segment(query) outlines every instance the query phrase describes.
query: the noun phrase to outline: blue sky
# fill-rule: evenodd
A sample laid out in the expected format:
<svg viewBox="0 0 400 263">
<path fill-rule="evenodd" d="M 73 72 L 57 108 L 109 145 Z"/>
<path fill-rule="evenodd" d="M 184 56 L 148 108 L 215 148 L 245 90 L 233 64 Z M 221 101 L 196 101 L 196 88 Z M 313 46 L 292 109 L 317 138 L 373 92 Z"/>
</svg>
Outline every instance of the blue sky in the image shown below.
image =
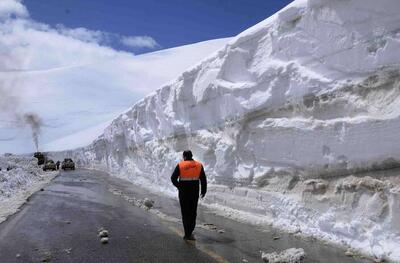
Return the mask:
<svg viewBox="0 0 400 263">
<path fill-rule="evenodd" d="M 127 50 L 137 53 L 142 53 L 206 40 L 233 36 L 268 17 L 291 2 L 291 0 L 143 0 L 139 1 L 135 0 L 23 0 L 24 5 L 28 8 L 31 18 L 37 21 L 54 26 L 62 23 L 65 27 L 72 28 L 82 27 L 92 30 L 98 30 L 124 36 L 150 36 L 159 44 L 155 47 L 151 48 L 126 47 L 117 41 L 112 41 L 111 46 L 120 50 Z"/>
</svg>

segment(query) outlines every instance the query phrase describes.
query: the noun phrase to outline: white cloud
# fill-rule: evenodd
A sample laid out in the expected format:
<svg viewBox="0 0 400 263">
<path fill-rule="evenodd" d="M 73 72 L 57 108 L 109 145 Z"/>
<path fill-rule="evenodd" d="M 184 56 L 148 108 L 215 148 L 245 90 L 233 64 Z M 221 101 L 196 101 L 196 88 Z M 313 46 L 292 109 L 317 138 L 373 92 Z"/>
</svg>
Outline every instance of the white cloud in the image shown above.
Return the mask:
<svg viewBox="0 0 400 263">
<path fill-rule="evenodd" d="M 152 37 L 148 36 L 122 36 L 118 34 L 111 33 L 97 30 L 91 30 L 82 27 L 73 29 L 65 27 L 64 25 L 57 25 L 56 29 L 60 34 L 79 40 L 86 42 L 90 42 L 108 46 L 115 42 L 119 42 L 128 47 L 133 48 L 147 48 L 152 49 L 160 46 Z"/>
<path fill-rule="evenodd" d="M 81 27 L 72 29 L 68 28 L 63 25 L 57 25 L 56 28 L 58 32 L 59 33 L 65 36 L 69 37 L 86 42 L 89 42 L 102 44 L 107 45 L 111 44 L 113 36 L 114 35 L 103 31 L 95 30 L 90 30 L 86 28 Z"/>
<path fill-rule="evenodd" d="M 0 39 L 0 69 L 5 70 L 39 70 L 89 64 L 123 55 L 126 56 L 133 56 L 130 54 L 116 51 L 111 48 L 105 46 L 101 46 L 96 42 L 87 42 L 83 41 L 76 36 L 61 34 L 58 30 L 35 24 L 29 21 L 21 20 L 14 20 L 0 25 L 0 33 L 2 36 Z"/>
<path fill-rule="evenodd" d="M 0 0 L 0 70 L 4 71 L 29 70 L 39 70 L 72 66 L 94 63 L 119 56 L 133 57 L 132 53 L 123 52 L 117 51 L 107 46 L 111 40 L 111 34 L 100 31 L 95 31 L 84 28 L 71 29 L 61 25 L 56 26 L 55 28 L 45 24 L 36 22 L 29 18 L 29 14 L 25 7 L 18 0 Z"/>
<path fill-rule="evenodd" d="M 148 36 L 124 36 L 122 37 L 121 38 L 121 43 L 126 46 L 128 47 L 135 48 L 154 48 L 159 46 L 159 45 L 152 37 Z"/>
<path fill-rule="evenodd" d="M 20 1 L 16 0 L 0 0 L 0 19 L 9 18 L 12 16 L 21 17 L 27 17 L 29 14 L 26 8 Z"/>
</svg>

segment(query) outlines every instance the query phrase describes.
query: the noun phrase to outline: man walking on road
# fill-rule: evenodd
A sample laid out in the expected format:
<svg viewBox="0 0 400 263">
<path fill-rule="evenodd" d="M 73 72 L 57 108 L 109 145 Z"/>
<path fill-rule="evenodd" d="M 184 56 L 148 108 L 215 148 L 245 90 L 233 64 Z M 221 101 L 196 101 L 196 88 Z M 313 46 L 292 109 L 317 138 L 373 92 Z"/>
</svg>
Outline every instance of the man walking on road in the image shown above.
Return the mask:
<svg viewBox="0 0 400 263">
<path fill-rule="evenodd" d="M 201 198 L 204 198 L 207 190 L 207 181 L 203 166 L 200 162 L 193 160 L 193 156 L 192 151 L 188 150 L 183 152 L 183 159 L 176 167 L 171 177 L 172 182 L 179 192 L 179 198 L 181 209 L 182 218 L 185 234 L 183 239 L 188 240 L 196 240 L 192 234 L 196 223 L 197 207 L 199 196 L 199 180 L 201 184 Z"/>
</svg>

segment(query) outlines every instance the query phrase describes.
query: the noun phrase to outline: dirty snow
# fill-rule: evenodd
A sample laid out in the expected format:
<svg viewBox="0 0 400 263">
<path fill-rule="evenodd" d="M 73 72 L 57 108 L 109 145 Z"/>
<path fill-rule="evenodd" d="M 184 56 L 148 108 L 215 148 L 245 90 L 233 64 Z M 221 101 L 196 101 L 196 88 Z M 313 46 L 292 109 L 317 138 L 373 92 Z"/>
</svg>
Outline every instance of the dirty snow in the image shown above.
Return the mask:
<svg viewBox="0 0 400 263">
<path fill-rule="evenodd" d="M 263 262 L 268 263 L 300 263 L 305 259 L 306 255 L 303 248 L 291 248 L 278 253 L 277 252 L 267 253 L 263 252 L 262 255 Z"/>
<path fill-rule="evenodd" d="M 153 200 L 146 198 L 145 198 L 143 203 L 145 207 L 148 207 L 146 208 L 151 209 L 154 205 L 154 200 Z"/>
<path fill-rule="evenodd" d="M 0 156 L 0 169 L 1 167 L 0 176 L 0 222 L 4 221 L 8 216 L 18 211 L 19 207 L 24 203 L 29 196 L 43 187 L 52 179 L 56 176 L 58 172 L 43 172 L 42 168 L 37 165 L 37 159 L 35 158 L 10 155 Z M 6 171 L 8 167 L 9 171 Z"/>
<path fill-rule="evenodd" d="M 400 170 L 394 168 L 400 166 L 400 115 L 400 3 L 396 0 L 375 1 L 371 0 L 298 0 L 271 17 L 240 34 L 214 55 L 182 73 L 178 79 L 150 94 L 112 122 L 98 139 L 85 148 L 64 153 L 78 160 L 81 166 L 101 169 L 143 186 L 157 189 L 168 194 L 174 193 L 169 177 L 184 149 L 192 149 L 197 159 L 203 162 L 211 185 L 204 203 L 230 211 L 235 211 L 249 221 L 260 219 L 282 228 L 347 246 L 376 257 L 400 261 L 400 204 L 399 200 Z"/>
</svg>

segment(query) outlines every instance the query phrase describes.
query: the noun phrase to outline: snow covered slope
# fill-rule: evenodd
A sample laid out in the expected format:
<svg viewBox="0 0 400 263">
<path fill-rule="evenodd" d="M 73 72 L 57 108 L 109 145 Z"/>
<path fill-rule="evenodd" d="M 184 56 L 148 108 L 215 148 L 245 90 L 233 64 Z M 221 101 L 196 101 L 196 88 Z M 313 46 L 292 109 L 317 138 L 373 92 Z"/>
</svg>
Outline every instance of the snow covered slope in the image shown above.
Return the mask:
<svg viewBox="0 0 400 263">
<path fill-rule="evenodd" d="M 227 43 L 229 39 L 218 39 L 136 56 L 128 53 L 119 52 L 106 48 L 98 47 L 104 57 L 91 58 L 90 62 L 77 65 L 70 61 L 55 62 L 48 68 L 42 68 L 50 65 L 37 65 L 38 61 L 53 59 L 57 54 L 39 54 L 23 67 L 31 70 L 5 70 L 0 73 L 0 94 L 3 95 L 2 88 L 10 96 L 18 99 L 16 111 L 34 112 L 42 118 L 44 125 L 42 129 L 43 133 L 41 137 L 41 150 L 61 150 L 88 145 L 97 137 L 106 126 L 100 124 L 109 122 L 146 94 L 154 90 L 171 79 L 176 78 L 180 72 L 199 61 L 204 57 L 214 52 Z M 8 110 L 0 114 L 0 140 L 3 140 L 0 148 L 0 152 L 25 152 L 34 151 L 29 129 L 21 129 L 20 125 L 16 124 L 14 116 Z M 81 130 L 91 130 L 89 136 L 81 137 Z M 63 50 L 72 56 L 75 51 Z M 65 144 L 67 138 L 72 144 Z"/>
<path fill-rule="evenodd" d="M 196 158 L 203 162 L 209 179 L 213 183 L 206 200 L 210 205 L 227 207 L 259 215 L 261 219 L 279 226 L 345 244 L 378 257 L 386 257 L 400 261 L 400 232 L 399 171 L 375 172 L 400 166 L 400 67 L 400 2 L 396 0 L 297 0 L 273 16 L 240 34 L 216 54 L 186 71 L 173 83 L 165 85 L 136 104 L 131 109 L 114 120 L 101 137 L 89 146 L 66 154 L 73 155 L 84 166 L 101 168 L 144 185 L 172 190 L 169 177 L 183 149 L 192 149 Z"/>
<path fill-rule="evenodd" d="M 217 39 L 141 55 L 112 59 L 93 64 L 66 70 L 60 73 L 46 75 L 45 80 L 51 83 L 54 98 L 50 102 L 44 99 L 40 105 L 49 105 L 53 106 L 46 112 L 42 112 L 48 119 L 48 123 L 52 123 L 54 119 L 63 124 L 61 130 L 56 128 L 57 132 L 50 133 L 51 129 L 43 136 L 48 142 L 43 149 L 51 151 L 71 149 L 88 145 L 101 134 L 105 127 L 117 116 L 140 98 L 179 75 L 180 72 L 199 61 L 204 57 L 214 52 L 227 43 L 229 39 Z M 82 136 L 82 130 L 86 131 L 85 136 Z M 82 72 L 86 77 L 82 79 Z M 61 116 L 66 116 L 66 120 Z"/>
</svg>

